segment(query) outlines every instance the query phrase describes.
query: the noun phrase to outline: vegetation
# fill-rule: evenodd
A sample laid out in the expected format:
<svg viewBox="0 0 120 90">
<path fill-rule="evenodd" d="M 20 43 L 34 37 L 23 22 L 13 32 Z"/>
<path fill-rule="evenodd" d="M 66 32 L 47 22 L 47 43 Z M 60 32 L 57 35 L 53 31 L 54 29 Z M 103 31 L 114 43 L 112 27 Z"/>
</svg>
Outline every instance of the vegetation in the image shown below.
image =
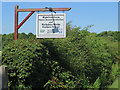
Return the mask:
<svg viewBox="0 0 120 90">
<path fill-rule="evenodd" d="M 100 34 L 94 33 L 92 33 L 88 31 L 91 26 L 92 28 L 92 25 L 88 26 L 83 29 L 79 28 L 81 27 L 72 26 L 70 22 L 68 22 L 66 27 L 67 31 L 67 37 L 63 39 L 36 39 L 35 35 L 31 33 L 27 34 L 23 33 L 19 34 L 19 39 L 16 41 L 12 40 L 14 39 L 14 35 L 13 33 L 6 35 L 7 34 L 2 35 L 2 64 L 7 65 L 9 68 L 8 73 L 9 71 L 9 83 L 8 83 L 10 88 L 30 88 L 28 89 L 37 88 L 46 88 L 44 89 L 53 88 L 109 88 L 115 80 L 117 78 L 119 78 L 120 74 L 120 68 L 119 66 L 120 62 L 120 58 L 118 55 L 118 36 L 119 32 L 115 31 L 115 32 L 111 31 L 107 32 L 107 31 L 99 33 Z"/>
</svg>

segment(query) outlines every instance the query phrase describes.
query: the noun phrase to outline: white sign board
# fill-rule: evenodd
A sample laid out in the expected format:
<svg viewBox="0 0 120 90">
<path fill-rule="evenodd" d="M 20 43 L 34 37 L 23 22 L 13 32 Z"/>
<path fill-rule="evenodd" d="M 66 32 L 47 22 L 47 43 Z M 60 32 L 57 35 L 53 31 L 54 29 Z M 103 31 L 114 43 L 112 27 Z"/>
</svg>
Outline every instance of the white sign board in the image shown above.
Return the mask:
<svg viewBox="0 0 120 90">
<path fill-rule="evenodd" d="M 64 13 L 48 13 L 46 14 L 37 14 L 36 19 L 36 37 L 39 38 L 65 38 L 66 36 L 66 14 Z"/>
</svg>

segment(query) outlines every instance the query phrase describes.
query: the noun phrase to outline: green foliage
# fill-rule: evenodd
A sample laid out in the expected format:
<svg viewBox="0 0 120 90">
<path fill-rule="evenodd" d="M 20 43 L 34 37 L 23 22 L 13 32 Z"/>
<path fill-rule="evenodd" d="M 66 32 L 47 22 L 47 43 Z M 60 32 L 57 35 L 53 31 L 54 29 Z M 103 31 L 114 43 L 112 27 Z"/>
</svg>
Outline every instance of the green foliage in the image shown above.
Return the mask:
<svg viewBox="0 0 120 90">
<path fill-rule="evenodd" d="M 3 64 L 7 65 L 9 68 L 9 87 L 24 88 L 41 88 L 41 87 L 46 89 L 59 88 L 105 88 L 113 82 L 120 73 L 118 52 L 118 45 L 117 41 L 118 39 L 116 35 L 118 35 L 118 32 L 101 32 L 100 34 L 92 33 L 88 31 L 93 25 L 88 26 L 83 29 L 80 28 L 82 27 L 72 26 L 71 22 L 68 22 L 66 27 L 67 31 L 67 37 L 63 39 L 58 38 L 54 39 L 36 39 L 34 34 L 30 33 L 27 35 L 24 33 L 19 34 L 19 39 L 16 41 L 13 40 L 14 36 L 14 34 L 3 35 L 3 52 L 2 56 Z"/>
<path fill-rule="evenodd" d="M 109 38 L 111 41 L 118 41 L 120 39 L 118 37 L 120 32 L 118 31 L 105 31 L 100 33 L 96 36 L 105 37 Z"/>
<path fill-rule="evenodd" d="M 44 86 L 44 87 L 49 88 L 75 88 L 77 83 L 80 82 L 75 78 L 76 77 L 72 75 L 71 72 L 67 71 L 68 72 L 64 72 L 58 73 L 49 80 L 48 81 Z"/>
<path fill-rule="evenodd" d="M 120 72 L 120 68 L 118 64 L 118 62 L 114 63 L 116 64 L 113 63 L 111 71 L 111 77 L 114 81 L 116 78 L 118 74 L 119 76 Z"/>
<path fill-rule="evenodd" d="M 34 88 L 42 87 L 46 82 L 50 76 L 51 74 L 51 69 L 49 67 L 50 64 L 48 63 L 51 63 L 49 57 L 49 52 L 46 48 L 45 46 L 40 43 L 38 43 L 34 40 L 29 41 L 27 40 L 17 40 L 19 41 L 15 41 L 7 45 L 3 50 L 2 56 L 3 64 L 4 64 L 8 65 L 9 71 L 8 70 L 9 76 L 9 86 L 12 87 L 30 88 L 32 87 Z"/>
<path fill-rule="evenodd" d="M 92 88 L 100 88 L 101 83 L 99 77 L 98 77 L 94 83 Z"/>
<path fill-rule="evenodd" d="M 14 40 L 14 35 L 15 34 L 11 33 L 7 35 L 6 34 L 2 35 L 2 48 L 3 50 L 6 45 Z"/>
</svg>

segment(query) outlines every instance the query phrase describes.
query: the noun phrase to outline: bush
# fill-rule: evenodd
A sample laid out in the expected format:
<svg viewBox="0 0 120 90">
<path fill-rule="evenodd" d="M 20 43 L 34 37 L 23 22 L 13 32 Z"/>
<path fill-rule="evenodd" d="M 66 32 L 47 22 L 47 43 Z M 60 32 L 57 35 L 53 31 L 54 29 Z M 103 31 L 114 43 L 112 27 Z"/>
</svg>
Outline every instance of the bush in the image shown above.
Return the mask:
<svg viewBox="0 0 120 90">
<path fill-rule="evenodd" d="M 38 44 L 37 41 L 33 40 L 17 40 L 19 41 L 14 41 L 6 46 L 3 50 L 2 57 L 3 64 L 6 64 L 8 66 L 9 70 L 8 69 L 9 77 L 9 87 L 22 88 L 39 88 L 43 86 L 48 80 L 51 74 L 51 68 L 49 66 L 51 62 L 49 58 L 49 53 L 45 46 L 39 42 Z"/>
<path fill-rule="evenodd" d="M 81 30 L 81 27 L 71 26 L 71 22 L 67 23 L 67 37 L 63 39 L 35 39 L 35 35 L 31 34 L 30 32 L 27 36 L 25 33 L 19 34 L 19 39 L 16 41 L 12 41 L 13 35 L 14 34 L 4 35 L 3 34 L 5 41 L 3 41 L 4 46 L 3 51 L 3 64 L 4 64 L 8 65 L 9 69 L 9 87 L 13 87 L 32 88 L 39 88 L 43 87 L 47 89 L 52 88 L 103 88 L 107 86 L 112 83 L 115 78 L 120 74 L 119 71 L 118 65 L 119 59 L 117 49 L 118 49 L 117 38 L 115 35 L 117 35 L 116 31 L 113 36 L 112 34 L 114 33 L 110 32 L 104 32 L 100 34 L 92 33 L 91 34 L 88 30 L 92 25 L 88 26 L 85 28 Z M 11 39 L 8 37 L 12 35 Z M 116 40 L 110 40 L 114 38 Z"/>
</svg>

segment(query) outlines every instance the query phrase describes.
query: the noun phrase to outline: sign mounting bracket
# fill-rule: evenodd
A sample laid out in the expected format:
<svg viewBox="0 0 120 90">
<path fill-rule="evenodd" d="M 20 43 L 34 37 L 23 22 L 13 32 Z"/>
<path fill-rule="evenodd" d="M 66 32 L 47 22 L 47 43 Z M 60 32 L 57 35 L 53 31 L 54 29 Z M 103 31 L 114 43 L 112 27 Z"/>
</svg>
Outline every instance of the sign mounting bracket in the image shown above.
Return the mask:
<svg viewBox="0 0 120 90">
<path fill-rule="evenodd" d="M 17 40 L 18 36 L 18 30 L 28 19 L 34 12 L 43 11 L 44 12 L 45 11 L 49 11 L 57 13 L 54 11 L 68 11 L 72 8 L 46 8 L 48 7 L 44 8 L 39 8 L 25 9 L 19 9 L 17 4 L 15 7 L 15 23 L 14 27 L 15 25 L 14 30 L 14 40 Z M 30 12 L 28 16 L 18 25 L 18 12 Z"/>
</svg>

